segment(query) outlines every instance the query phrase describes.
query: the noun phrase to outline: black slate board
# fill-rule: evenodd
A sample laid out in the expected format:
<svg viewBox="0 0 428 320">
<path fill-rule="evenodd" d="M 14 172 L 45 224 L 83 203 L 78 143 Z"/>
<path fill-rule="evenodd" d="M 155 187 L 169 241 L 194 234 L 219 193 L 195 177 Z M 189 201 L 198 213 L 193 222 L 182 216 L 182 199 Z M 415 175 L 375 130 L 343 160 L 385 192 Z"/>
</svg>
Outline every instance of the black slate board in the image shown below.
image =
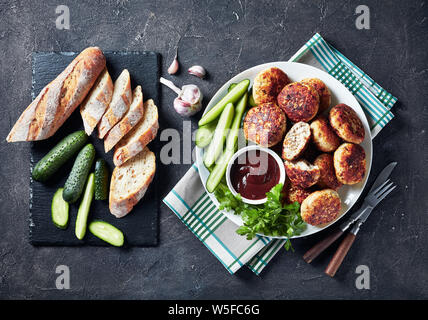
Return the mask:
<svg viewBox="0 0 428 320">
<path fill-rule="evenodd" d="M 74 161 L 74 156 L 49 182 L 43 183 L 30 180 L 30 243 L 39 246 L 60 246 L 91 245 L 100 246 L 109 245 L 93 236 L 88 230 L 83 241 L 77 239 L 74 234 L 76 216 L 80 200 L 70 206 L 70 216 L 68 228 L 64 230 L 59 229 L 53 225 L 51 218 L 51 202 L 54 192 L 65 183 Z M 145 196 L 126 217 L 118 219 L 109 212 L 108 201 L 93 201 L 88 220 L 100 219 L 109 222 L 124 232 L 126 246 L 153 246 L 158 244 L 158 217 L 159 201 L 157 189 L 157 174 L 149 187 Z M 104 52 L 107 62 L 107 67 L 114 82 L 124 68 L 129 69 L 133 88 L 137 85 L 142 85 L 144 101 L 151 98 L 159 105 L 159 54 L 152 52 Z M 73 60 L 77 53 L 40 53 L 33 53 L 33 83 L 32 92 L 33 98 Z M 57 132 L 49 139 L 32 143 L 31 152 L 31 168 L 57 143 L 68 134 L 77 130 L 83 130 L 83 124 L 80 116 L 79 107 Z M 94 144 L 98 156 L 105 159 L 110 167 L 110 174 L 114 168 L 112 160 L 113 150 L 106 154 L 103 147 L 103 140 L 97 139 L 94 132 L 88 140 Z M 156 139 L 149 144 L 149 148 L 158 155 L 159 147 Z"/>
</svg>

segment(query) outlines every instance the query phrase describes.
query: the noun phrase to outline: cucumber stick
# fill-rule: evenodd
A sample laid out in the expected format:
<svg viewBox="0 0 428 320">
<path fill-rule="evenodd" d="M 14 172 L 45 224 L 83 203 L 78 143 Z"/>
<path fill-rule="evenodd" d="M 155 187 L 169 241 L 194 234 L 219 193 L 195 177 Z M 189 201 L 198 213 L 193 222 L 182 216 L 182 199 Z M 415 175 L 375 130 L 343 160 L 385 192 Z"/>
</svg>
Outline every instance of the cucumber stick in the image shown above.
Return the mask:
<svg viewBox="0 0 428 320">
<path fill-rule="evenodd" d="M 203 148 L 207 146 L 208 146 L 212 139 L 217 125 L 217 121 L 213 121 L 209 123 L 198 128 L 197 132 L 196 133 L 196 140 L 195 142 L 198 147 Z"/>
<path fill-rule="evenodd" d="M 228 91 L 229 93 L 235 86 L 236 88 L 237 83 L 233 83 L 229 86 Z"/>
<path fill-rule="evenodd" d="M 253 93 L 253 88 L 252 86 L 249 90 L 248 105 L 249 103 L 250 107 L 252 107 L 257 106 L 257 105 L 254 100 Z"/>
<path fill-rule="evenodd" d="M 64 229 L 67 227 L 69 218 L 69 204 L 65 201 L 64 201 L 62 196 L 63 192 L 63 188 L 59 188 L 55 193 L 53 197 L 51 208 L 51 214 L 53 223 L 59 228 Z"/>
<path fill-rule="evenodd" d="M 224 178 L 228 163 L 236 151 L 232 150 L 225 150 L 225 152 L 224 152 L 216 163 L 213 170 L 211 171 L 206 183 L 206 187 L 208 192 L 213 193 L 216 188 L 218 185 L 222 180 Z"/>
<path fill-rule="evenodd" d="M 44 156 L 35 166 L 33 170 L 32 175 L 33 179 L 37 181 L 44 182 L 48 180 L 58 169 L 78 151 L 83 147 L 86 142 L 88 138 L 85 132 L 82 130 L 73 133 L 67 136 L 63 139 Z"/>
<path fill-rule="evenodd" d="M 83 239 L 86 233 L 87 221 L 91 203 L 94 195 L 95 183 L 95 177 L 94 173 L 91 173 L 88 178 L 88 179 L 83 197 L 79 207 L 76 220 L 75 233 L 76 237 L 81 240 Z"/>
<path fill-rule="evenodd" d="M 205 154 L 204 159 L 204 163 L 206 167 L 211 167 L 219 156 L 223 150 L 223 146 L 231 124 L 233 119 L 234 113 L 234 107 L 232 103 L 228 103 L 224 109 L 221 115 L 216 128 L 214 134 L 213 138 Z"/>
<path fill-rule="evenodd" d="M 239 134 L 239 130 L 241 126 L 241 122 L 242 118 L 247 106 L 248 98 L 248 93 L 245 93 L 239 101 L 236 106 L 235 110 L 235 114 L 231 127 L 231 129 L 228 136 L 227 135 L 226 145 L 226 149 L 232 150 L 236 150 L 235 149 Z"/>
<path fill-rule="evenodd" d="M 235 115 L 232 123 L 231 128 L 226 140 L 226 150 L 219 159 L 216 164 L 213 170 L 211 171 L 206 183 L 207 190 L 212 193 L 218 185 L 223 179 L 229 162 L 236 150 L 239 132 L 241 126 L 241 122 L 242 118 L 247 106 L 248 98 L 248 93 L 245 93 L 243 97 L 239 101 L 235 109 Z"/>
<path fill-rule="evenodd" d="M 124 241 L 124 236 L 122 232 L 118 229 L 112 225 L 106 222 L 102 221 L 94 221 L 89 224 L 89 231 L 94 235 L 104 241 L 114 246 L 118 246 L 119 247 L 123 245 Z"/>
<path fill-rule="evenodd" d="M 198 125 L 201 126 L 215 120 L 222 112 L 225 108 L 227 104 L 237 102 L 248 89 L 250 82 L 248 79 L 245 79 L 240 82 L 227 93 L 217 104 L 213 107 L 199 120 Z"/>
<path fill-rule="evenodd" d="M 101 158 L 96 160 L 95 167 L 95 200 L 105 200 L 108 198 L 109 186 L 109 173 L 108 168 L 106 162 L 102 159 Z"/>
<path fill-rule="evenodd" d="M 72 169 L 68 177 L 64 186 L 63 197 L 64 200 L 70 203 L 74 203 L 78 200 L 82 193 L 89 173 L 91 169 L 95 156 L 95 150 L 93 144 L 87 144 L 79 153 L 77 156 Z"/>
</svg>

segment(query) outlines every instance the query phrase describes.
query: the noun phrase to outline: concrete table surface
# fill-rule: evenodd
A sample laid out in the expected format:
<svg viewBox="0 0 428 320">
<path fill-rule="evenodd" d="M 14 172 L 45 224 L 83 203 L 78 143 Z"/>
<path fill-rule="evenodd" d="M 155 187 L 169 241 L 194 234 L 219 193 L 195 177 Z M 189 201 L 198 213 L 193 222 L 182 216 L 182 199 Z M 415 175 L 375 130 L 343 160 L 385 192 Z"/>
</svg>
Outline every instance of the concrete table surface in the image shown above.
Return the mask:
<svg viewBox="0 0 428 320">
<path fill-rule="evenodd" d="M 55 25 L 57 1 L 0 1 L 0 91 L 2 114 L 0 121 L 1 186 L 0 195 L 0 299 L 336 299 L 401 299 L 428 298 L 428 211 L 427 180 L 428 142 L 427 138 L 428 110 L 428 71 L 426 61 L 428 45 L 428 5 L 423 1 L 364 1 L 370 10 L 370 30 L 358 30 L 355 24 L 357 3 L 350 1 L 144 1 L 66 1 L 70 12 L 70 30 L 58 30 Z M 162 55 L 162 73 L 167 74 L 166 70 L 173 57 L 178 42 L 182 71 L 174 80 L 177 84 L 196 83 L 209 99 L 221 85 L 235 74 L 260 63 L 289 59 L 316 31 L 400 100 L 393 109 L 395 117 L 374 140 L 374 155 L 372 173 L 378 173 L 389 161 L 399 162 L 392 179 L 400 186 L 373 214 L 364 226 L 340 270 L 333 280 L 322 273 L 334 250 L 329 250 L 311 266 L 302 261 L 302 254 L 330 231 L 325 231 L 315 236 L 293 241 L 295 252 L 281 251 L 259 277 L 244 267 L 235 275 L 230 275 L 217 260 L 165 205 L 161 203 L 159 247 L 124 250 L 101 247 L 32 247 L 28 242 L 29 162 L 29 143 L 6 144 L 5 138 L 19 115 L 31 101 L 31 52 L 36 51 L 79 51 L 94 44 L 105 50 L 154 50 Z M 173 92 L 163 88 L 160 107 L 160 129 L 175 128 L 182 132 L 183 120 L 172 108 Z M 174 186 L 190 165 L 164 165 L 159 168 L 161 199 Z M 57 290 L 55 285 L 57 265 L 66 265 L 71 270 L 70 290 Z M 370 271 L 370 290 L 360 290 L 355 287 L 357 265 L 367 265 Z M 203 65 L 210 75 L 205 82 L 187 74 L 186 68 L 195 64 Z M 191 119 L 192 129 L 196 129 L 198 115 Z"/>
</svg>

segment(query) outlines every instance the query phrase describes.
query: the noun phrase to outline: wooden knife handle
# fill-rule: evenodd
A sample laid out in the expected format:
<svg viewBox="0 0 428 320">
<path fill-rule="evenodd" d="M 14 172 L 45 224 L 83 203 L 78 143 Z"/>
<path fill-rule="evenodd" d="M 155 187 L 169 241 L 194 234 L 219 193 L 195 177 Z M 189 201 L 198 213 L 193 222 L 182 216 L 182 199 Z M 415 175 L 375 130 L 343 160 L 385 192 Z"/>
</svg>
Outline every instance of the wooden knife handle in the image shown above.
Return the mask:
<svg viewBox="0 0 428 320">
<path fill-rule="evenodd" d="M 355 239 L 356 235 L 351 233 L 348 233 L 344 239 L 335 253 L 333 257 L 325 270 L 325 273 L 331 277 L 335 277 L 334 276 L 342 263 L 349 250 L 353 243 Z"/>
<path fill-rule="evenodd" d="M 304 261 L 308 263 L 310 263 L 321 253 L 343 234 L 343 232 L 341 229 L 337 229 L 337 230 L 321 241 L 319 242 L 306 252 L 303 256 Z"/>
</svg>

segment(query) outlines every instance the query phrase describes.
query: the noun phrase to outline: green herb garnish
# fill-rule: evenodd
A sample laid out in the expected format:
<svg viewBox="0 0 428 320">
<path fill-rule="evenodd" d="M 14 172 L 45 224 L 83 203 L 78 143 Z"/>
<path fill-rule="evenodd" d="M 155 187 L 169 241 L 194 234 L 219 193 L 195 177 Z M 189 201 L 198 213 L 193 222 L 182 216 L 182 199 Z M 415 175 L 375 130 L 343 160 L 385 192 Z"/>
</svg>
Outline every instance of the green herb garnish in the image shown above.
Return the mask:
<svg viewBox="0 0 428 320">
<path fill-rule="evenodd" d="M 215 195 L 220 204 L 220 210 L 233 210 L 235 214 L 240 215 L 244 223 L 236 232 L 241 235 L 246 235 L 246 238 L 250 240 L 254 238 L 257 233 L 263 234 L 269 236 L 287 236 L 288 238 L 285 244 L 285 250 L 293 249 L 290 242 L 289 238 L 293 236 L 301 234 L 306 228 L 306 224 L 302 219 L 300 215 L 300 205 L 297 201 L 291 204 L 283 204 L 282 194 L 283 184 L 278 184 L 267 193 L 267 201 L 261 205 L 252 205 L 243 202 L 239 194 L 234 196 L 227 186 L 220 182 L 215 191 Z"/>
</svg>

